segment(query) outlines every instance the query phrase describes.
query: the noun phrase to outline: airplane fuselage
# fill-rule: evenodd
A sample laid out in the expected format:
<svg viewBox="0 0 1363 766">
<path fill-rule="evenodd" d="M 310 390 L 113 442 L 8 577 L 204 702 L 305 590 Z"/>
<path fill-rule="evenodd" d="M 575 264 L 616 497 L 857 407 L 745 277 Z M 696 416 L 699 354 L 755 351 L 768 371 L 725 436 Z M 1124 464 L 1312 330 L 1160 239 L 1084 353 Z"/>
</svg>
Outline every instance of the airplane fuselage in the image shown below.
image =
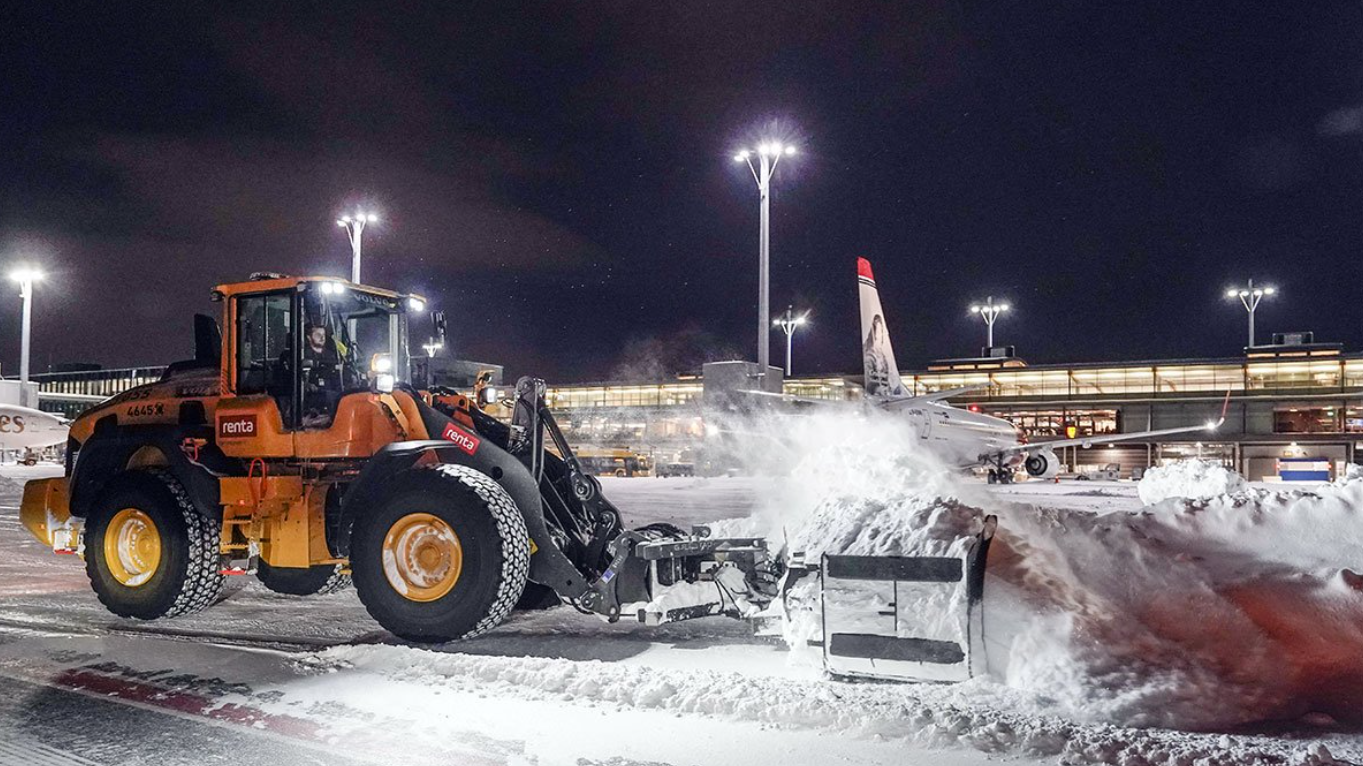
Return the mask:
<svg viewBox="0 0 1363 766">
<path fill-rule="evenodd" d="M 1007 420 L 939 403 L 903 399 L 880 402 L 882 408 L 908 420 L 924 445 L 949 465 L 965 468 L 973 468 L 988 464 L 989 457 L 1021 444 L 1017 429 Z"/>
<path fill-rule="evenodd" d="M 14 405 L 0 405 L 0 450 L 14 450 L 35 449 L 62 444 L 68 437 L 68 428 L 66 421 L 54 414 L 33 409 Z"/>
</svg>

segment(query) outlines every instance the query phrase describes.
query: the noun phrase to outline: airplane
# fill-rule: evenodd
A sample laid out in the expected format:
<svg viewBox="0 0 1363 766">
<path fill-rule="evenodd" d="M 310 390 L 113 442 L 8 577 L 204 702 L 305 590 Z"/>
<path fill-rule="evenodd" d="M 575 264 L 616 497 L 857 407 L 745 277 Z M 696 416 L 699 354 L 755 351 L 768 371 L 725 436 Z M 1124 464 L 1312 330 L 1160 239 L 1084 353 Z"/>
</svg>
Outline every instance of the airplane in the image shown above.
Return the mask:
<svg viewBox="0 0 1363 766">
<path fill-rule="evenodd" d="M 921 440 L 946 463 L 965 469 L 986 468 L 989 483 L 1010 483 L 1019 464 L 1033 478 L 1052 478 L 1059 472 L 1060 462 L 1053 450 L 1069 446 L 1088 446 L 1200 431 L 1214 431 L 1224 422 L 1229 404 L 1229 391 L 1223 404 L 1219 420 L 1209 421 L 1204 425 L 1027 443 L 1021 431 L 1007 420 L 950 405 L 946 400 L 983 388 L 978 386 L 951 389 L 915 396 L 907 391 L 899 374 L 871 266 L 866 258 L 857 261 L 866 398 L 875 407 L 908 419 Z"/>
<path fill-rule="evenodd" d="M 0 452 L 11 450 L 33 450 L 65 443 L 68 437 L 69 421 L 55 414 L 21 406 L 0 404 Z"/>
</svg>

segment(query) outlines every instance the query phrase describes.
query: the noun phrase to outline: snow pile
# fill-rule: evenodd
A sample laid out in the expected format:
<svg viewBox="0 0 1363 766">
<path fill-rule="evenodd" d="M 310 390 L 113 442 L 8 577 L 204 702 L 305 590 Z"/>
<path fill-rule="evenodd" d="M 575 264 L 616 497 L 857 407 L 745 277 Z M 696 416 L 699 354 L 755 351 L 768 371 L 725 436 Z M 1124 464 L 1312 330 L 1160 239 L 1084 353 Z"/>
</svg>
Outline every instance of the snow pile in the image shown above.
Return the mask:
<svg viewBox="0 0 1363 766">
<path fill-rule="evenodd" d="M 1004 515 L 991 557 L 986 599 L 992 662 L 1009 685 L 1030 690 L 1052 701 L 1059 713 L 1078 720 L 1220 731 L 1253 723 L 1320 718 L 1359 725 L 1363 716 L 1363 584 L 1353 570 L 1363 563 L 1363 482 L 1323 487 L 1315 493 L 1250 491 L 1198 501 L 1165 502 L 1136 514 L 1097 515 L 1036 508 Z"/>
<path fill-rule="evenodd" d="M 1363 466 L 1356 463 L 1346 463 L 1345 474 L 1337 481 L 1344 483 L 1363 480 Z"/>
<path fill-rule="evenodd" d="M 1198 497 L 1178 503 L 1174 498 L 1134 513 L 1096 514 L 1085 510 L 1012 505 L 940 465 L 901 420 L 813 416 L 800 423 L 780 423 L 794 469 L 768 510 L 791 549 L 812 564 L 820 553 L 887 555 L 957 555 L 969 545 L 984 513 L 996 513 L 1001 521 L 989 560 L 985 596 L 985 636 L 993 678 L 1030 695 L 1038 710 L 1082 722 L 1220 731 L 1267 721 L 1318 720 L 1363 724 L 1363 576 L 1363 481 L 1345 482 L 1302 493 L 1244 489 L 1241 477 L 1205 460 L 1168 466 L 1142 483 L 1141 495 Z M 792 588 L 785 602 L 784 634 L 799 661 L 817 661 L 821 624 L 817 577 L 807 577 Z M 948 638 L 963 610 L 958 599 L 932 600 L 923 598 L 917 636 Z M 876 614 L 882 606 L 868 594 L 837 593 L 837 606 Z"/>
<path fill-rule="evenodd" d="M 1138 491 L 1141 501 L 1147 505 L 1153 505 L 1171 497 L 1194 499 L 1205 499 L 1242 491 L 1247 484 L 1241 475 L 1217 462 L 1199 458 L 1176 461 L 1149 469 L 1139 482 Z"/>
<path fill-rule="evenodd" d="M 769 465 L 776 460 L 785 466 L 785 476 L 773 483 L 758 514 L 759 526 L 776 546 L 784 546 L 812 561 L 824 554 L 863 555 L 950 555 L 961 538 L 979 534 L 984 514 L 980 507 L 993 499 L 980 488 L 963 483 L 957 473 L 920 446 L 918 434 L 903 420 L 850 413 L 837 413 L 773 419 L 757 428 L 779 442 L 781 450 L 753 449 L 754 462 Z"/>
<path fill-rule="evenodd" d="M 982 530 L 984 511 L 955 499 L 911 493 L 898 494 L 887 488 L 880 496 L 835 495 L 819 503 L 813 515 L 791 541 L 792 551 L 803 553 L 807 561 L 814 561 L 824 554 L 883 556 L 962 556 L 971 541 Z"/>
</svg>

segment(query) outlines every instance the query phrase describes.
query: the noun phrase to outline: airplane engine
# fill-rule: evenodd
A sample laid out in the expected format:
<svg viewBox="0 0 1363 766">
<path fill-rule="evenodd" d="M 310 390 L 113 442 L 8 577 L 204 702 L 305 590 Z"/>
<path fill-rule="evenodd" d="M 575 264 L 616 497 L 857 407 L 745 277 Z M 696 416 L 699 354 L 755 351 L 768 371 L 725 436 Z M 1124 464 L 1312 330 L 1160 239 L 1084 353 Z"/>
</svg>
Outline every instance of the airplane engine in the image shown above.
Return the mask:
<svg viewBox="0 0 1363 766">
<path fill-rule="evenodd" d="M 1056 455 L 1051 450 L 1043 450 L 1031 454 L 1025 459 L 1024 467 L 1030 477 L 1045 479 L 1053 478 L 1058 474 L 1060 463 Z"/>
</svg>

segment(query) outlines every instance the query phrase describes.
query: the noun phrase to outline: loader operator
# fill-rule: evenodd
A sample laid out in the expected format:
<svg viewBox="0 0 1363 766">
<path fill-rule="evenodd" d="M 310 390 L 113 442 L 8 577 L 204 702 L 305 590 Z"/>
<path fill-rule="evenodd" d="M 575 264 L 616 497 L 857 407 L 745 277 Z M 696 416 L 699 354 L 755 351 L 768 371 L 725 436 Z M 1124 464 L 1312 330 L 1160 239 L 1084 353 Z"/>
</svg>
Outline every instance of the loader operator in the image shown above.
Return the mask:
<svg viewBox="0 0 1363 766">
<path fill-rule="evenodd" d="M 304 408 L 303 427 L 324 427 L 330 424 L 333 408 L 343 392 L 341 382 L 341 355 L 329 329 L 323 325 L 308 325 L 303 353 L 303 402 Z"/>
</svg>

